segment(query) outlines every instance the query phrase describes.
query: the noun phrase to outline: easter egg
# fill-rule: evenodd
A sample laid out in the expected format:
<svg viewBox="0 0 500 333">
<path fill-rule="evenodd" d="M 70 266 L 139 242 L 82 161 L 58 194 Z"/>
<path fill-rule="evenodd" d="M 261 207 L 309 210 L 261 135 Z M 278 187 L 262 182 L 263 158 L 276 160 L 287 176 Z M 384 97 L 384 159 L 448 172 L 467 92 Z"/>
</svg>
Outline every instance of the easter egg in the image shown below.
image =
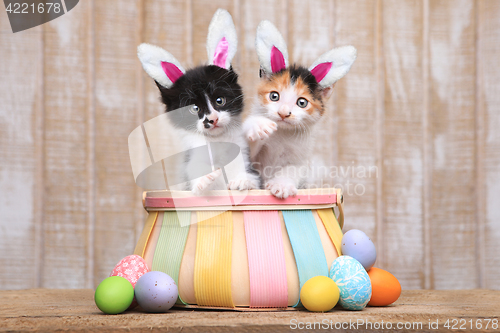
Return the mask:
<svg viewBox="0 0 500 333">
<path fill-rule="evenodd" d="M 165 273 L 157 271 L 151 271 L 140 277 L 135 286 L 135 296 L 139 305 L 147 312 L 166 312 L 176 303 L 178 295 L 178 289 L 173 279 Z"/>
<path fill-rule="evenodd" d="M 376 249 L 374 244 L 371 240 L 362 230 L 352 229 L 345 233 L 342 239 L 342 244 L 341 246 L 342 254 L 349 256 L 355 259 L 361 263 L 365 270 L 369 270 L 374 264 L 376 260 Z"/>
<path fill-rule="evenodd" d="M 142 257 L 138 255 L 129 255 L 121 260 L 114 268 L 109 276 L 120 276 L 126 278 L 132 285 L 134 287 L 139 278 L 143 275 L 149 271 L 148 265 Z M 133 303 L 130 305 L 130 309 L 137 307 L 137 302 L 134 297 Z"/>
<path fill-rule="evenodd" d="M 368 275 L 371 281 L 372 289 L 372 295 L 368 305 L 373 306 L 385 306 L 394 303 L 399 297 L 401 293 L 401 286 L 399 282 L 396 277 L 389 272 L 379 268 L 373 267 L 368 271 Z"/>
<path fill-rule="evenodd" d="M 323 312 L 331 310 L 337 303 L 339 299 L 339 289 L 333 280 L 325 276 L 316 276 L 306 281 L 303 286 L 300 292 L 300 299 L 303 305 L 307 310 L 315 312 Z"/>
<path fill-rule="evenodd" d="M 366 306 L 370 299 L 372 291 L 370 279 L 364 267 L 355 259 L 344 254 L 333 261 L 330 272 L 330 276 L 337 285 L 340 293 L 340 298 L 339 302 L 342 307 L 349 310 L 361 310 Z"/>
<path fill-rule="evenodd" d="M 134 297 L 134 289 L 129 281 L 122 277 L 115 276 L 107 278 L 100 283 L 95 292 L 94 299 L 97 306 L 101 311 L 107 314 L 117 314 L 125 311 L 131 304 Z"/>
<path fill-rule="evenodd" d="M 149 271 L 147 264 L 141 256 L 137 255 L 129 255 L 121 260 L 114 268 L 109 276 L 120 276 L 126 278 L 132 285 L 134 287 L 139 278 L 143 275 Z"/>
</svg>

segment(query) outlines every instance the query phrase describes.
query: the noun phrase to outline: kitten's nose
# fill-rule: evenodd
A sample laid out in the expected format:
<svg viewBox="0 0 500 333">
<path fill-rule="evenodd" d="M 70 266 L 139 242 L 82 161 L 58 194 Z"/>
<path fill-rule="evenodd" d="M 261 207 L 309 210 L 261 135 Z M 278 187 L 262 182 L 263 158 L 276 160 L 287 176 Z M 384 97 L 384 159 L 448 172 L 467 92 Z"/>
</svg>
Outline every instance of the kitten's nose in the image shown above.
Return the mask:
<svg viewBox="0 0 500 333">
<path fill-rule="evenodd" d="M 211 124 L 215 127 L 216 126 L 218 122 L 218 118 L 217 114 L 213 113 L 212 113 L 208 115 L 207 115 L 205 120 L 204 122 L 206 126 L 205 127 L 208 128 L 209 128 L 209 126 L 207 123 Z M 207 126 L 208 125 L 208 127 Z"/>
<path fill-rule="evenodd" d="M 288 106 L 284 105 L 286 106 L 283 106 L 279 109 L 278 114 L 281 118 L 283 121 L 286 118 L 291 116 L 291 111 L 290 111 Z"/>
</svg>

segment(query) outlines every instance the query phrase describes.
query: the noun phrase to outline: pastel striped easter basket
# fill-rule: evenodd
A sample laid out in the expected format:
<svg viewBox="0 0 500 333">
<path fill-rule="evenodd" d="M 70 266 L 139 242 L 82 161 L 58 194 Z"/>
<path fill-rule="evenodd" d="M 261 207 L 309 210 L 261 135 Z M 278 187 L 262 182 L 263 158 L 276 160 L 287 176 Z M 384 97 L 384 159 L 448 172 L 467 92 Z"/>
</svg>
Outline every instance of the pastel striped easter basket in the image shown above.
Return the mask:
<svg viewBox="0 0 500 333">
<path fill-rule="evenodd" d="M 226 196 L 227 191 L 213 191 L 205 197 L 196 197 L 187 191 L 145 191 L 143 203 L 149 214 L 134 253 L 143 257 L 151 269 L 167 273 L 176 281 L 179 291 L 179 299 L 176 306 L 200 308 L 211 307 L 248 311 L 254 310 L 289 309 L 300 306 L 299 297 L 300 288 L 309 278 L 319 275 L 328 276 L 329 268 L 334 259 L 341 255 L 341 246 L 343 218 L 343 199 L 340 189 L 309 189 L 299 191 L 297 196 L 279 200 L 264 190 L 254 190 L 238 195 Z M 334 212 L 336 205 L 339 210 L 338 222 Z"/>
</svg>

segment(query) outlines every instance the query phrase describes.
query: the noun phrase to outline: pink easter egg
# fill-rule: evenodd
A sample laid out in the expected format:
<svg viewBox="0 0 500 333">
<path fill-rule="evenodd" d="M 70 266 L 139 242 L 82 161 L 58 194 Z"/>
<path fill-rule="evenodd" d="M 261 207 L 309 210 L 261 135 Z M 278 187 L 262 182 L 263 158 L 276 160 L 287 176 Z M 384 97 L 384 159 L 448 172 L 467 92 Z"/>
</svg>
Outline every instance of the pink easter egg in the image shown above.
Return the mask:
<svg viewBox="0 0 500 333">
<path fill-rule="evenodd" d="M 120 260 L 120 261 L 111 272 L 110 276 L 119 276 L 123 277 L 129 281 L 132 285 L 134 287 L 140 277 L 146 273 L 150 271 L 144 259 L 138 255 L 130 255 Z"/>
</svg>

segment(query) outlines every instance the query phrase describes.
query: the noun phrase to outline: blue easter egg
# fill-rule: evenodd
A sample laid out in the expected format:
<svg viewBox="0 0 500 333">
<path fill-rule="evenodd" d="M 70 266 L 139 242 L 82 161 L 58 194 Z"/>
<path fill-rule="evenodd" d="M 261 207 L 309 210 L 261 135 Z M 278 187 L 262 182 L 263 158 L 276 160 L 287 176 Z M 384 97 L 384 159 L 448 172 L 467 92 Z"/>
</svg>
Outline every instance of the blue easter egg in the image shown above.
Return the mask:
<svg viewBox="0 0 500 333">
<path fill-rule="evenodd" d="M 362 310 L 370 300 L 372 292 L 372 288 L 370 279 L 364 267 L 355 259 L 344 254 L 333 261 L 330 272 L 330 276 L 338 286 L 340 293 L 340 298 L 339 302 L 342 307 L 349 310 Z"/>
</svg>

